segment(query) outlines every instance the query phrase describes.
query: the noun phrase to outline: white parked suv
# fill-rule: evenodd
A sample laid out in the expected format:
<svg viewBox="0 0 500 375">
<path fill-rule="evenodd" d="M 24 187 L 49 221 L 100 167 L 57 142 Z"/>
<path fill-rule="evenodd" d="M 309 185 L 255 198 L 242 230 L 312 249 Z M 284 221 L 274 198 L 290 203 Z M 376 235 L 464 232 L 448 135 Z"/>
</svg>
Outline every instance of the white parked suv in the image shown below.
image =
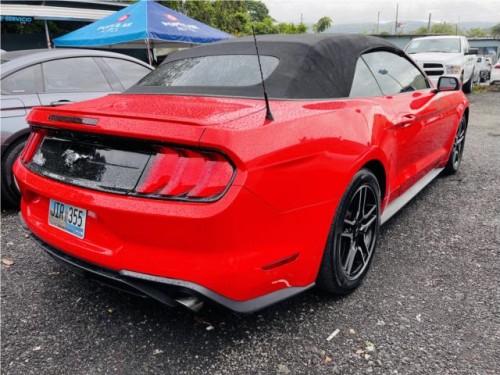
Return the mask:
<svg viewBox="0 0 500 375">
<path fill-rule="evenodd" d="M 484 82 L 488 80 L 491 74 L 491 63 L 488 63 L 486 58 L 483 56 L 479 56 L 478 55 L 477 60 L 475 67 L 475 73 L 480 75 L 479 76 L 479 80 L 480 82 Z"/>
<path fill-rule="evenodd" d="M 415 38 L 405 47 L 405 51 L 421 66 L 434 84 L 436 84 L 440 76 L 453 76 L 459 79 L 463 85 L 463 90 L 466 94 L 471 92 L 474 78 L 474 71 L 477 49 L 471 49 L 466 38 L 462 36 L 431 36 L 429 37 Z"/>
<path fill-rule="evenodd" d="M 493 67 L 491 71 L 491 75 L 490 84 L 493 85 L 500 85 L 500 59 Z"/>
</svg>

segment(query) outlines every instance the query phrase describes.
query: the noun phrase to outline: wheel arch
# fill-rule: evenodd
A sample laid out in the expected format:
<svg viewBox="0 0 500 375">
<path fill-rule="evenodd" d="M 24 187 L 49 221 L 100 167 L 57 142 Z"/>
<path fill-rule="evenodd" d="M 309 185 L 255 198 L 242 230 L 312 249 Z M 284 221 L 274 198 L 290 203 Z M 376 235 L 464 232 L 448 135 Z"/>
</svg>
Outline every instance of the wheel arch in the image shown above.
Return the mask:
<svg viewBox="0 0 500 375">
<path fill-rule="evenodd" d="M 385 168 L 382 162 L 377 159 L 372 159 L 364 164 L 362 167 L 371 171 L 376 177 L 380 187 L 381 193 L 381 201 L 383 201 L 386 196 L 387 192 L 387 177 Z"/>
<path fill-rule="evenodd" d="M 361 169 L 365 168 L 371 171 L 376 177 L 380 187 L 381 193 L 381 202 L 383 208 L 386 201 L 390 194 L 391 183 L 391 179 L 395 177 L 393 176 L 394 168 L 394 157 L 391 153 L 387 153 L 385 148 L 377 147 L 372 147 L 361 157 L 358 160 L 350 172 L 351 178 Z"/>
<path fill-rule="evenodd" d="M 28 127 L 20 130 L 15 133 L 11 134 L 2 144 L 1 146 L 2 160 L 4 155 L 14 144 L 16 144 L 19 140 L 23 139 L 27 139 L 31 133 L 31 129 Z"/>
</svg>

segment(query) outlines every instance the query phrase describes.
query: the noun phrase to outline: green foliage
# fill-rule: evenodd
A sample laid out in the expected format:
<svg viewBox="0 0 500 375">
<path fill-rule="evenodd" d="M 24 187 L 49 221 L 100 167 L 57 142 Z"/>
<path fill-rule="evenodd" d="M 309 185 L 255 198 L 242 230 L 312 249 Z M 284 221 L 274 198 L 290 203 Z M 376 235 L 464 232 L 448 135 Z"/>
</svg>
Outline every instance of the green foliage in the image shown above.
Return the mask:
<svg viewBox="0 0 500 375">
<path fill-rule="evenodd" d="M 297 26 L 293 23 L 286 23 L 282 22 L 277 25 L 280 34 L 299 34 L 307 32 L 307 27 L 305 24 L 301 23 L 300 22 Z"/>
<path fill-rule="evenodd" d="M 500 23 L 492 27 L 491 31 L 491 35 L 496 36 L 500 36 Z"/>
<path fill-rule="evenodd" d="M 201 3 L 212 3 L 214 10 L 214 14 L 211 21 L 207 20 L 205 23 L 213 27 L 234 35 L 242 35 L 247 26 L 249 19 L 245 3 L 244 2 L 231 0 L 231 1 L 216 0 L 214 1 L 198 1 Z M 188 15 L 193 18 L 198 19 L 196 16 L 188 12 Z"/>
<path fill-rule="evenodd" d="M 178 11 L 182 11 L 183 1 L 181 0 L 173 0 L 169 1 L 160 1 L 161 4 L 173 10 Z"/>
<path fill-rule="evenodd" d="M 433 34 L 438 34 L 455 35 L 456 33 L 456 26 L 451 24 L 442 23 L 440 24 L 435 24 L 431 26 L 430 33 Z"/>
<path fill-rule="evenodd" d="M 269 11 L 266 5 L 260 1 L 245 0 L 246 6 L 246 8 L 250 16 L 250 20 L 253 22 L 263 22 L 265 19 L 270 17 L 269 12 Z"/>
<path fill-rule="evenodd" d="M 313 25 L 313 31 L 316 33 L 320 33 L 327 30 L 332 25 L 332 21 L 330 17 L 326 16 L 319 19 L 318 22 Z"/>
<path fill-rule="evenodd" d="M 34 21 L 29 23 L 13 22 L 1 22 L 1 34 L 45 34 L 45 30 L 44 21 L 40 20 L 32 20 Z M 47 23 L 50 35 L 55 36 L 53 37 L 63 35 L 78 29 L 88 24 L 84 22 L 62 21 L 55 22 L 53 21 L 47 21 Z"/>
<path fill-rule="evenodd" d="M 427 27 L 421 26 L 423 27 L 419 27 L 417 30 L 413 31 L 413 34 L 416 35 L 425 35 L 429 32 L 428 31 Z"/>
<path fill-rule="evenodd" d="M 236 36 L 248 35 L 252 34 L 252 25 L 254 26 L 257 34 L 298 33 L 306 33 L 307 27 L 303 24 L 284 23 L 276 24 L 275 20 L 269 15 L 269 11 L 267 7 L 263 2 L 255 0 L 247 0 L 243 1 L 235 0 L 171 0 L 167 1 L 159 1 L 164 5 L 172 9 L 183 13 L 199 21 Z"/>
<path fill-rule="evenodd" d="M 439 23 L 441 24 L 433 24 L 428 32 L 427 26 L 423 26 L 413 31 L 412 34 L 417 35 L 437 34 L 446 35 L 453 35 L 457 34 L 457 25 L 444 23 Z M 463 33 L 459 28 L 458 33 L 459 34 L 463 34 Z"/>
<path fill-rule="evenodd" d="M 255 29 L 255 33 L 259 35 L 272 34 L 277 34 L 279 33 L 279 29 L 278 25 L 275 25 L 274 21 L 272 18 L 268 17 L 263 20 L 259 22 L 253 22 L 249 24 L 247 30 L 246 29 L 246 34 L 252 34 L 252 25 Z"/>
<path fill-rule="evenodd" d="M 467 31 L 467 37 L 482 37 L 486 36 L 486 32 L 483 29 L 479 28 L 473 28 Z"/>
</svg>

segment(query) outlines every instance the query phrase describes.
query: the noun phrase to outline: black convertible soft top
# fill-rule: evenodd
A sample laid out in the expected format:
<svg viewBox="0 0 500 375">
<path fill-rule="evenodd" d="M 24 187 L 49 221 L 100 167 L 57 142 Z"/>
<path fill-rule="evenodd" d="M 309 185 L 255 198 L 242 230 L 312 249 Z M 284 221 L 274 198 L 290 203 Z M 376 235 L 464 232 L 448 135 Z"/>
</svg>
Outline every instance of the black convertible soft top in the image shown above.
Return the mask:
<svg viewBox="0 0 500 375">
<path fill-rule="evenodd" d="M 393 44 L 381 38 L 364 35 L 338 34 L 301 34 L 299 35 L 273 35 L 257 36 L 258 49 L 261 56 L 273 56 L 279 59 L 279 64 L 267 78 L 265 82 L 269 97 L 275 99 L 313 99 L 349 97 L 357 60 L 361 54 L 371 51 L 380 50 L 390 51 L 404 56 L 404 52 Z M 259 98 L 263 96 L 261 83 L 250 86 L 156 86 L 145 79 L 127 91 L 131 93 L 153 93 L 226 96 Z M 181 60 L 207 56 L 234 55 L 256 55 L 253 37 L 250 36 L 196 47 L 171 54 L 157 70 L 159 71 L 173 62 Z M 259 69 L 255 63 L 255 70 Z"/>
</svg>

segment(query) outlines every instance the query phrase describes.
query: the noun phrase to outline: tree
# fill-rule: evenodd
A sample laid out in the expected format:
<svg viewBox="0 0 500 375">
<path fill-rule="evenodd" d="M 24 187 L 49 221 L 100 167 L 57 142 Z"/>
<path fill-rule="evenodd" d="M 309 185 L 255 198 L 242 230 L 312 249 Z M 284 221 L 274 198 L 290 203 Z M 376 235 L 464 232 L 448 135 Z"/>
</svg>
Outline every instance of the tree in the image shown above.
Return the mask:
<svg viewBox="0 0 500 375">
<path fill-rule="evenodd" d="M 221 0 L 217 0 L 213 1 L 199 1 L 202 2 L 211 2 L 214 9 L 214 16 L 211 23 L 207 23 L 211 26 L 226 32 L 237 36 L 246 34 L 247 25 L 250 19 L 244 2 L 232 0 L 225 1 Z M 196 18 L 190 14 L 187 14 L 191 17 Z"/>
<path fill-rule="evenodd" d="M 302 22 L 296 26 L 296 33 L 299 34 L 306 33 L 308 29 L 308 27 Z"/>
<path fill-rule="evenodd" d="M 297 26 L 293 23 L 288 23 L 282 22 L 277 25 L 279 30 L 280 35 L 281 34 L 297 34 L 306 33 L 307 31 L 307 27 L 305 24 L 301 23 L 300 22 Z"/>
<path fill-rule="evenodd" d="M 280 29 L 279 29 L 278 25 L 275 25 L 274 20 L 270 17 L 266 17 L 263 21 L 259 22 L 254 22 L 248 25 L 247 34 L 252 34 L 252 26 L 254 26 L 256 35 L 276 34 L 280 33 Z"/>
<path fill-rule="evenodd" d="M 420 27 L 414 31 L 413 32 L 414 35 L 424 35 L 428 34 L 428 30 L 427 27 L 422 26 Z"/>
<path fill-rule="evenodd" d="M 248 35 L 252 35 L 252 24 L 256 30 L 256 34 L 299 33 L 303 33 L 307 32 L 307 26 L 303 23 L 296 25 L 292 23 L 284 23 L 276 24 L 276 21 L 269 15 L 269 11 L 267 7 L 262 1 L 254 0 L 197 0 L 193 1 L 187 0 L 169 0 L 165 1 L 161 1 L 162 4 L 172 9 L 183 13 L 192 18 L 218 29 L 237 36 Z M 118 0 L 123 2 L 132 0 Z"/>
<path fill-rule="evenodd" d="M 327 29 L 331 27 L 332 23 L 332 21 L 330 17 L 326 16 L 319 19 L 318 22 L 313 25 L 313 31 L 316 33 L 320 33 L 327 30 Z"/>
<path fill-rule="evenodd" d="M 445 23 L 442 23 L 438 24 L 433 24 L 430 29 L 429 31 L 426 26 L 422 26 L 412 32 L 412 34 L 417 35 L 438 34 L 449 35 L 453 35 L 457 34 L 457 30 L 458 32 L 458 34 L 463 34 L 462 30 L 458 30 L 457 29 L 457 25 L 449 24 Z"/>
<path fill-rule="evenodd" d="M 269 17 L 270 17 L 269 12 L 269 11 L 266 5 L 260 1 L 250 0 L 246 0 L 246 7 L 249 14 L 252 22 L 261 22 L 265 19 Z"/>
<path fill-rule="evenodd" d="M 467 37 L 472 37 L 470 38 L 478 37 L 482 37 L 486 36 L 486 32 L 483 29 L 479 28 L 473 28 L 467 31 Z"/>
<path fill-rule="evenodd" d="M 492 27 L 491 31 L 491 35 L 496 36 L 500 36 L 500 23 Z"/>
<path fill-rule="evenodd" d="M 183 1 L 181 0 L 171 0 L 167 1 L 160 1 L 161 4 L 173 10 L 182 12 L 183 5 Z M 123 0 L 119 0 L 117 1 L 122 1 L 123 3 Z"/>
<path fill-rule="evenodd" d="M 431 26 L 430 33 L 433 34 L 441 34 L 452 35 L 456 34 L 456 29 L 455 25 L 443 23 L 439 24 L 435 24 Z"/>
</svg>

